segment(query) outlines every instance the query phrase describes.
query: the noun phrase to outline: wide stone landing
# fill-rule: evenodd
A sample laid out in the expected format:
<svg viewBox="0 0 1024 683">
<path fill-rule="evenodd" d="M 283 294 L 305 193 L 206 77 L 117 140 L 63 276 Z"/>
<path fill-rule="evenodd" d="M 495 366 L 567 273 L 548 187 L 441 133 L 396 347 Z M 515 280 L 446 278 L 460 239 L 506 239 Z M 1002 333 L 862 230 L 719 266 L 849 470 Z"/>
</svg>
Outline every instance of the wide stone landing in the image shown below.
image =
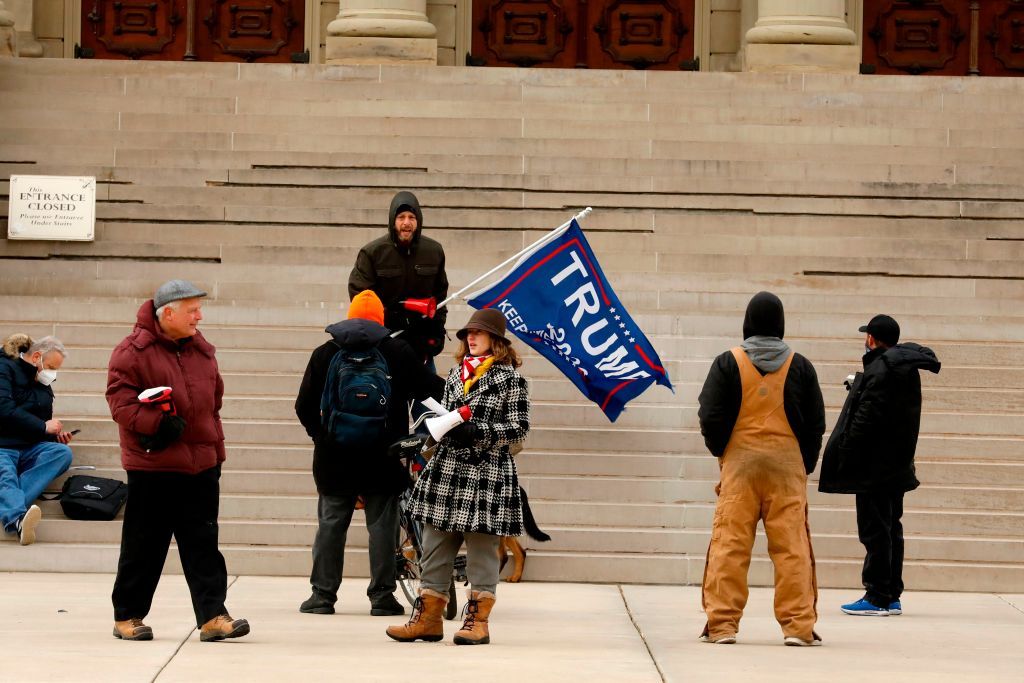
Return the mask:
<svg viewBox="0 0 1024 683">
<path fill-rule="evenodd" d="M 364 580 L 346 581 L 336 616 L 301 615 L 296 608 L 309 592 L 305 579 L 290 577 L 232 577 L 228 608 L 253 623 L 251 636 L 235 641 L 201 644 L 193 625 L 187 590 L 181 576 L 169 575 L 161 583 L 148 624 L 155 628 L 154 642 L 121 642 L 111 636 L 110 596 L 111 574 L 0 574 L 0 602 L 4 607 L 0 638 L 4 646 L 0 674 L 1 681 L 111 681 L 152 682 L 224 680 L 257 681 L 451 681 L 465 676 L 518 683 L 545 681 L 629 682 L 692 681 L 862 681 L 866 676 L 897 677 L 902 681 L 1019 681 L 1024 659 L 1018 644 L 1024 639 L 1024 595 L 907 593 L 904 616 L 886 618 L 846 617 L 836 607 L 850 592 L 821 591 L 819 630 L 826 642 L 822 648 L 785 648 L 771 613 L 771 590 L 753 589 L 737 646 L 712 646 L 695 640 L 703 623 L 699 588 L 687 587 L 531 583 L 501 586 L 492 624 L 493 643 L 485 647 L 456 647 L 449 642 L 402 644 L 389 641 L 382 631 L 399 619 L 369 617 Z M 457 626 L 445 623 L 449 639 Z"/>
</svg>

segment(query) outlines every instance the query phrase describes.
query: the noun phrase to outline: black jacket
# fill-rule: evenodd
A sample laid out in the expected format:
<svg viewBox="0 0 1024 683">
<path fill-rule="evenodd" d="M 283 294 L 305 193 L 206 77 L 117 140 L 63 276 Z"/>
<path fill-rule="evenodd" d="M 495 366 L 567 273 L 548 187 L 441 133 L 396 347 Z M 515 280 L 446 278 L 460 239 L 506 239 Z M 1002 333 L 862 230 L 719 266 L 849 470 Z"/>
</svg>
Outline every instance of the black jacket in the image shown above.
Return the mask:
<svg viewBox="0 0 1024 683">
<path fill-rule="evenodd" d="M 56 441 L 56 436 L 45 431 L 45 422 L 53 418 L 53 404 L 54 396 L 51 388 L 36 381 L 37 367 L 19 358 L 10 358 L 0 353 L 0 448 L 10 448 L 19 449 L 28 447 L 43 441 Z"/>
<path fill-rule="evenodd" d="M 721 457 L 724 453 L 739 414 L 742 400 L 742 384 L 738 366 L 731 351 L 726 351 L 714 360 L 698 399 L 701 431 L 708 449 L 715 457 Z M 825 427 L 824 405 L 816 373 L 811 362 L 798 353 L 794 355 L 784 387 L 784 406 L 787 419 L 798 441 L 807 474 L 811 473 L 816 465 Z"/>
<path fill-rule="evenodd" d="M 423 227 L 422 214 L 417 198 L 412 193 L 403 191 L 396 194 L 392 200 L 389 212 L 388 234 L 370 242 L 360 250 L 349 279 L 349 296 L 353 297 L 366 289 L 374 290 L 385 307 L 385 326 L 393 330 L 405 330 L 402 335 L 424 358 L 440 353 L 444 343 L 447 308 L 438 309 L 432 321 L 405 309 L 397 302 L 409 298 L 434 298 L 439 303 L 447 297 L 448 282 L 445 270 L 445 252 L 440 244 L 422 234 Z M 401 206 L 408 206 L 417 217 L 417 228 L 410 246 L 399 245 L 395 228 L 395 219 Z"/>
<path fill-rule="evenodd" d="M 923 369 L 937 374 L 942 366 L 931 349 L 912 343 L 903 343 L 886 350 L 879 348 L 864 355 L 864 373 L 858 373 L 824 452 L 819 487 L 819 491 L 831 493 L 903 492 L 915 489 L 920 483 L 916 477 L 914 459 L 919 432 L 922 401 L 919 370 Z"/>
<path fill-rule="evenodd" d="M 319 493 L 329 495 L 349 495 L 367 493 L 398 493 L 408 485 L 408 477 L 397 460 L 387 458 L 387 448 L 394 441 L 408 435 L 408 400 L 432 396 L 439 399 L 444 389 L 444 381 L 426 369 L 406 342 L 389 336 L 389 330 L 375 322 L 359 319 L 352 319 L 330 325 L 325 329 L 333 338 L 313 351 L 305 372 L 295 404 L 296 414 L 314 443 L 313 475 Z M 369 452 L 343 452 L 333 440 L 321 431 L 320 403 L 331 360 L 339 348 L 363 349 L 377 346 L 387 363 L 392 386 L 387 434 L 379 449 Z"/>
</svg>

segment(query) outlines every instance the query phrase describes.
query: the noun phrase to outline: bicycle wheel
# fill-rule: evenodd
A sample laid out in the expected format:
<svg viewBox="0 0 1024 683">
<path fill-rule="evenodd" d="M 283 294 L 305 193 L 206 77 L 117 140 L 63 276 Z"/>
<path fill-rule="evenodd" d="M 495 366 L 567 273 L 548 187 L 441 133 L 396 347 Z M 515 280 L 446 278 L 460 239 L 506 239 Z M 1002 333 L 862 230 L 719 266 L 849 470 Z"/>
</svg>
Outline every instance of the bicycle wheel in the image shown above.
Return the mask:
<svg viewBox="0 0 1024 683">
<path fill-rule="evenodd" d="M 419 595 L 421 578 L 419 562 L 419 552 L 417 546 L 411 538 L 404 527 L 400 526 L 396 554 L 396 579 L 410 605 L 414 606 L 415 601 Z"/>
</svg>

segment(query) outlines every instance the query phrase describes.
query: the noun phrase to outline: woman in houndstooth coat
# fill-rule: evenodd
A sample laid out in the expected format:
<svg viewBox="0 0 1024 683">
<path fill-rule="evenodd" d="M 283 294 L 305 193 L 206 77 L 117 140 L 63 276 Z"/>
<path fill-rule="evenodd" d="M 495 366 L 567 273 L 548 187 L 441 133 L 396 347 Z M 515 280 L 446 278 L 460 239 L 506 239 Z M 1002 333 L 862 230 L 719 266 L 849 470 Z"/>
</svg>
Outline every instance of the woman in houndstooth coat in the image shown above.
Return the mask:
<svg viewBox="0 0 1024 683">
<path fill-rule="evenodd" d="M 457 366 L 448 374 L 443 399 L 445 408 L 452 411 L 468 405 L 472 417 L 446 433 L 417 482 L 412 495 L 412 516 L 423 523 L 421 573 L 421 594 L 408 625 L 388 628 L 388 636 L 400 641 L 439 640 L 443 637 L 442 613 L 447 600 L 453 562 L 463 543 L 467 545 L 467 573 L 471 585 L 463 627 L 455 636 L 455 644 L 483 644 L 489 642 L 487 620 L 494 603 L 499 571 L 499 537 L 523 535 L 522 499 L 513 453 L 529 432 L 529 398 L 527 382 L 516 369 L 522 363 L 506 335 L 505 317 L 495 309 L 476 310 L 467 325 L 456 334 L 460 341 Z"/>
</svg>

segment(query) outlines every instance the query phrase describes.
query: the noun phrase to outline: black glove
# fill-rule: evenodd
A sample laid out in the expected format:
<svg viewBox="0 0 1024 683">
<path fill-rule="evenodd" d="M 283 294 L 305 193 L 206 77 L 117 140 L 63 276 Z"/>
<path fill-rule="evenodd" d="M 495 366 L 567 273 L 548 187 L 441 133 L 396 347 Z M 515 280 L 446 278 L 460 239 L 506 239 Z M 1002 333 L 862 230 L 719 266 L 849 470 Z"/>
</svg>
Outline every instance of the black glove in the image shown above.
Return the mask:
<svg viewBox="0 0 1024 683">
<path fill-rule="evenodd" d="M 478 431 L 476 425 L 470 421 L 466 421 L 453 428 L 446 433 L 445 438 L 451 439 L 453 443 L 463 447 L 467 447 L 472 446 Z"/>
<path fill-rule="evenodd" d="M 148 452 L 161 450 L 167 447 L 180 438 L 186 427 L 186 421 L 181 417 L 176 415 L 164 414 L 159 425 L 156 433 L 152 435 L 141 434 L 139 437 L 139 444 Z"/>
</svg>

